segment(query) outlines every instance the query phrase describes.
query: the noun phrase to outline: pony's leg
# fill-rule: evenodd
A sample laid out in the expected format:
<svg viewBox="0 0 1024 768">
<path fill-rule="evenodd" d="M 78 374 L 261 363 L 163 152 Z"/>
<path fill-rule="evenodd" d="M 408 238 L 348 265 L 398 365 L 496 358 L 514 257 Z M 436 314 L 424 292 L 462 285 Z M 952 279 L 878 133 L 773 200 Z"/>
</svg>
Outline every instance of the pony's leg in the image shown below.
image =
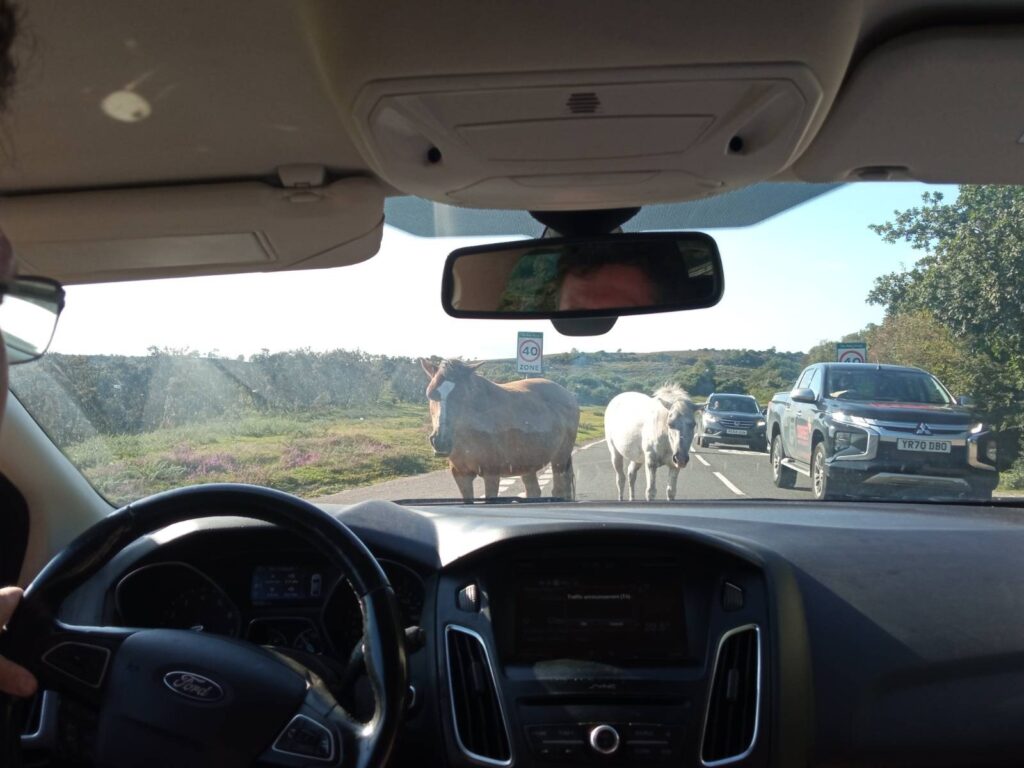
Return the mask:
<svg viewBox="0 0 1024 768">
<path fill-rule="evenodd" d="M 485 498 L 495 498 L 498 496 L 500 484 L 500 479 L 498 475 L 484 475 L 484 480 Z"/>
<path fill-rule="evenodd" d="M 616 474 L 616 480 L 619 502 L 624 501 L 624 495 L 626 479 L 624 468 L 624 456 L 613 448 L 611 451 L 611 456 L 612 464 Z M 630 498 L 632 501 L 632 488 L 631 486 Z"/>
<path fill-rule="evenodd" d="M 656 496 L 656 475 L 658 464 L 655 458 L 648 455 L 645 459 L 646 478 L 647 480 L 646 497 L 647 501 L 653 501 Z"/>
<path fill-rule="evenodd" d="M 472 501 L 474 497 L 473 495 L 474 491 L 473 486 L 476 475 L 472 473 L 467 473 L 457 472 L 453 467 L 452 474 L 464 501 Z"/>
<path fill-rule="evenodd" d="M 575 500 L 575 480 L 571 449 L 565 462 L 560 462 L 556 460 L 551 462 L 552 480 L 552 488 L 551 495 L 555 497 L 572 501 Z"/>
<path fill-rule="evenodd" d="M 536 498 L 540 497 L 541 493 L 540 485 L 536 473 L 528 473 L 521 476 L 523 482 L 526 489 L 526 494 L 527 498 Z"/>
<path fill-rule="evenodd" d="M 635 501 L 635 489 L 637 477 L 639 471 L 640 465 L 638 462 L 632 462 L 631 460 L 628 470 L 629 494 L 629 501 Z"/>
<path fill-rule="evenodd" d="M 668 468 L 668 478 L 666 490 L 666 496 L 668 500 L 675 500 L 677 482 L 680 469 L 670 464 Z"/>
</svg>

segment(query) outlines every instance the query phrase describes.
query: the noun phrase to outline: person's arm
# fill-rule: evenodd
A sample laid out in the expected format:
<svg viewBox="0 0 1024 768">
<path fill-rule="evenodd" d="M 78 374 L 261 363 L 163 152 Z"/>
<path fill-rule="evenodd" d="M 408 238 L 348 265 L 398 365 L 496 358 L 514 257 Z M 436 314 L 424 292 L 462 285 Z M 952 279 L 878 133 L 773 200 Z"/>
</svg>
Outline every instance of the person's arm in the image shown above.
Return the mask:
<svg viewBox="0 0 1024 768">
<path fill-rule="evenodd" d="M 31 696 L 35 692 L 37 685 L 36 679 L 29 671 L 9 660 L 0 656 L 0 693 L 5 693 L 16 696 L 25 697 Z M 21 598 L 22 590 L 16 587 L 5 587 L 0 589 L 0 627 L 4 626 L 12 616 L 17 605 Z"/>
</svg>

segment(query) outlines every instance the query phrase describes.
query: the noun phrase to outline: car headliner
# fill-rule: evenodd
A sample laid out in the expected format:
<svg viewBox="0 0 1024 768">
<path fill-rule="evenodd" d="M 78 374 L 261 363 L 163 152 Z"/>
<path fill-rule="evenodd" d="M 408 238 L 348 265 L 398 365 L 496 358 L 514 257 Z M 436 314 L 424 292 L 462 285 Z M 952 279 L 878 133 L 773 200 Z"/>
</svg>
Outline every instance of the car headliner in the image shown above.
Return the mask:
<svg viewBox="0 0 1024 768">
<path fill-rule="evenodd" d="M 646 205 L 634 228 L 726 227 L 754 223 L 842 183 L 861 179 L 1012 183 L 1022 181 L 1019 73 L 1024 69 L 1024 26 L 1017 26 L 1022 4 L 927 0 L 795 1 L 780 8 L 749 0 L 726 4 L 604 2 L 597 13 L 588 0 L 483 7 L 467 0 L 443 4 L 346 4 L 322 0 L 288 3 L 269 0 L 148 4 L 113 0 L 102 7 L 37 0 L 24 4 L 19 83 L 4 129 L 7 162 L 0 163 L 0 222 L 29 266 L 71 282 L 336 266 L 368 259 L 378 249 L 385 199 L 414 194 L 422 198 L 389 202 L 388 221 L 418 235 L 538 233 L 526 215 L 481 216 L 465 208 L 528 209 Z M 535 89 L 523 104 L 549 89 L 569 92 L 570 119 L 531 121 L 529 131 L 569 130 L 552 134 L 561 154 L 518 177 L 510 158 L 535 136 L 516 123 L 487 123 L 497 95 L 515 99 L 519 83 Z M 733 106 L 721 85 L 734 77 L 770 91 L 783 112 L 764 111 L 746 126 L 755 140 L 727 151 L 708 137 L 725 124 Z M 618 140 L 672 146 L 673 131 L 696 130 L 694 145 L 644 155 L 636 143 L 615 154 L 600 120 L 635 114 L 614 100 L 628 97 L 666 113 L 663 123 L 611 122 L 641 128 L 642 141 L 620 130 Z M 418 111 L 435 121 L 457 107 L 460 117 L 424 139 L 404 120 Z M 701 108 L 655 100 L 669 93 L 712 94 Z M 445 149 L 432 160 L 403 146 L 439 136 Z M 459 98 L 438 101 L 432 90 L 443 86 Z M 549 166 L 572 170 L 537 177 L 536 168 Z M 470 136 L 483 138 L 490 151 L 471 148 Z M 693 114 L 718 103 L 718 116 Z M 580 93 L 578 84 L 613 83 Z"/>
</svg>

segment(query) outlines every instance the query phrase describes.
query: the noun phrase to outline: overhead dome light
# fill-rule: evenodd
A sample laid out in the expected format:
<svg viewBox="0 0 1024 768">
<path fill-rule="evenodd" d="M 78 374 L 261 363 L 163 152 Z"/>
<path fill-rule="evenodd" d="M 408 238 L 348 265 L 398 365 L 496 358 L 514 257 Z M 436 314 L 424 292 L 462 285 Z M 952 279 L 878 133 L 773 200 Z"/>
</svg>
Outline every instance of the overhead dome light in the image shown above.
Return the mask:
<svg viewBox="0 0 1024 768">
<path fill-rule="evenodd" d="M 101 103 L 101 107 L 104 113 L 109 117 L 120 122 L 131 123 L 141 122 L 150 116 L 152 109 L 150 103 L 144 97 L 133 91 L 127 90 L 120 90 L 111 93 L 105 97 Z"/>
</svg>

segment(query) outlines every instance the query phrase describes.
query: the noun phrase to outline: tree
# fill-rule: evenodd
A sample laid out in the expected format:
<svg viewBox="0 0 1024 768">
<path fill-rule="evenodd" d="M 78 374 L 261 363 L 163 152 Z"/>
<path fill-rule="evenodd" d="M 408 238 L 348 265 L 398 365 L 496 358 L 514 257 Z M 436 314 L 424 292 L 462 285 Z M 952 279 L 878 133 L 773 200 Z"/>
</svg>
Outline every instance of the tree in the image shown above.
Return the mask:
<svg viewBox="0 0 1024 768">
<path fill-rule="evenodd" d="M 820 362 L 836 362 L 837 358 L 837 342 L 832 340 L 823 340 L 811 348 L 803 358 L 803 365 L 805 366 Z M 840 342 L 865 342 L 866 338 L 865 334 L 868 328 L 863 331 L 847 334 L 841 337 Z"/>
<path fill-rule="evenodd" d="M 947 203 L 941 193 L 924 193 L 921 206 L 897 213 L 892 221 L 870 227 L 888 243 L 905 241 L 925 255 L 908 271 L 890 273 L 877 279 L 868 301 L 885 307 L 887 316 L 926 311 L 944 327 L 987 378 L 977 383 L 987 388 L 981 405 L 997 419 L 1022 422 L 1020 404 L 1024 391 L 1024 187 L 996 186 L 961 186 L 955 202 Z"/>
<path fill-rule="evenodd" d="M 976 387 L 976 376 L 981 362 L 972 360 L 963 343 L 955 339 L 947 327 L 938 322 L 931 313 L 925 310 L 916 310 L 886 317 L 881 325 L 870 327 L 865 334 L 868 346 L 869 361 L 914 366 L 931 372 L 956 394 L 974 393 Z"/>
<path fill-rule="evenodd" d="M 710 395 L 716 388 L 716 367 L 714 362 L 707 358 L 703 358 L 692 365 L 689 371 L 681 372 L 679 378 L 682 385 L 690 394 L 703 395 Z"/>
</svg>

